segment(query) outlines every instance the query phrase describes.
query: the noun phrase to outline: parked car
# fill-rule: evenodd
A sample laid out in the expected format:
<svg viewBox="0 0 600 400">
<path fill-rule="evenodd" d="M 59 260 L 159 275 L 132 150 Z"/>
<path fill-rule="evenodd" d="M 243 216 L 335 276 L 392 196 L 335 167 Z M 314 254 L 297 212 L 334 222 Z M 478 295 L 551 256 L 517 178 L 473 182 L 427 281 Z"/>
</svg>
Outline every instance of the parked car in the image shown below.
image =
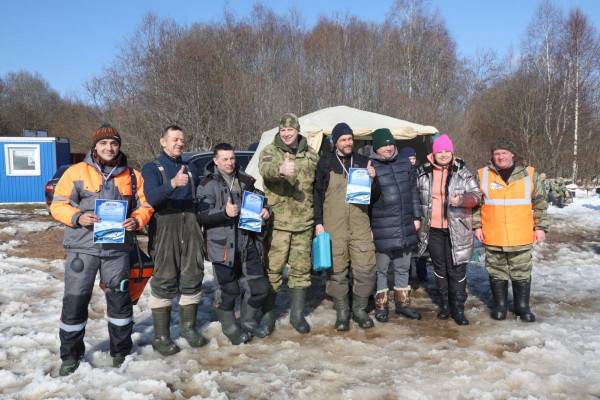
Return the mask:
<svg viewBox="0 0 600 400">
<path fill-rule="evenodd" d="M 59 180 L 70 165 L 61 165 L 57 170 L 51 179 L 46 183 L 44 188 L 45 196 L 47 207 L 49 207 L 52 202 L 54 195 L 55 188 Z"/>
<path fill-rule="evenodd" d="M 205 166 L 213 159 L 213 152 L 185 152 L 182 157 L 183 161 L 189 164 L 193 164 L 197 171 L 204 175 Z M 240 170 L 245 170 L 245 169 L 255 152 L 247 150 L 235 151 L 236 163 Z"/>
</svg>

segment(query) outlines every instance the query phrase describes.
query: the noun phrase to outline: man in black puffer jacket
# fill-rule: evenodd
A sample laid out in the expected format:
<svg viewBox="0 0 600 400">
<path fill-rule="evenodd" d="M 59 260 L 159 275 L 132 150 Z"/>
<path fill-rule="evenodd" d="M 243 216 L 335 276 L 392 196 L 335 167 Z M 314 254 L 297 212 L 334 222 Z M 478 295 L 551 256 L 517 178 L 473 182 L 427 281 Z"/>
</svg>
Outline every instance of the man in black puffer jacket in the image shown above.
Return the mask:
<svg viewBox="0 0 600 400">
<path fill-rule="evenodd" d="M 412 319 L 421 319 L 420 313 L 410 308 L 410 296 L 409 275 L 412 251 L 418 242 L 416 232 L 419 228 L 421 216 L 414 169 L 407 158 L 399 157 L 394 139 L 389 129 L 383 128 L 373 132 L 373 150 L 370 156 L 371 160 L 368 167 L 369 175 L 377 181 L 381 193 L 373 192 L 371 203 L 372 207 L 371 224 L 375 243 L 377 268 L 376 318 L 381 322 L 386 322 L 388 318 L 388 267 L 393 264 L 394 272 L 394 294 L 396 313 Z"/>
</svg>

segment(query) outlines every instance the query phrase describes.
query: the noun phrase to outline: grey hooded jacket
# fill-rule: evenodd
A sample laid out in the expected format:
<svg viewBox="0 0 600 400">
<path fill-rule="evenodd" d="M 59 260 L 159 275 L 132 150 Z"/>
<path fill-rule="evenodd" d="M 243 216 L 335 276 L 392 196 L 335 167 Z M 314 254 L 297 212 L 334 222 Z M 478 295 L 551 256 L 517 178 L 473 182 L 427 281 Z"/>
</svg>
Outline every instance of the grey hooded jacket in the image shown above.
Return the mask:
<svg viewBox="0 0 600 400">
<path fill-rule="evenodd" d="M 462 204 L 458 207 L 449 206 L 449 201 L 445 201 L 446 207 L 445 212 L 448 222 L 448 226 L 452 248 L 453 265 L 469 262 L 471 258 L 473 246 L 472 217 L 472 209 L 481 203 L 481 193 L 475 177 L 467 168 L 464 161 L 455 157 L 449 167 L 446 192 L 449 199 L 459 194 L 462 198 Z M 422 213 L 421 228 L 418 233 L 419 239 L 419 255 L 423 255 L 427 249 L 431 223 L 432 193 L 433 171 L 434 167 L 431 162 L 427 162 L 417 168 L 417 184 Z"/>
</svg>

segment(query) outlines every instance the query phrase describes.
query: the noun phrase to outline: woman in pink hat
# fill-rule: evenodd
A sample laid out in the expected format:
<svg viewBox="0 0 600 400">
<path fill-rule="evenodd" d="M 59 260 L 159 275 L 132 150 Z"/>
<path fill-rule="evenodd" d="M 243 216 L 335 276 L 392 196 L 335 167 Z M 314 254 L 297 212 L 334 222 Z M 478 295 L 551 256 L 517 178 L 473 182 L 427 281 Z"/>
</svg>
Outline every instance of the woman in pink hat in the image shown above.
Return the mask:
<svg viewBox="0 0 600 400">
<path fill-rule="evenodd" d="M 432 153 L 427 156 L 428 161 L 417 169 L 417 182 L 422 212 L 421 228 L 419 232 L 419 253 L 420 257 L 428 249 L 434 268 L 434 273 L 440 296 L 440 308 L 437 318 L 446 320 L 451 316 L 458 325 L 469 325 L 464 313 L 464 305 L 467 299 L 466 286 L 466 267 L 471 258 L 473 239 L 471 216 L 472 209 L 481 203 L 481 192 L 474 176 L 467 168 L 464 161 L 454 156 L 454 146 L 448 135 L 444 134 L 434 140 Z"/>
</svg>

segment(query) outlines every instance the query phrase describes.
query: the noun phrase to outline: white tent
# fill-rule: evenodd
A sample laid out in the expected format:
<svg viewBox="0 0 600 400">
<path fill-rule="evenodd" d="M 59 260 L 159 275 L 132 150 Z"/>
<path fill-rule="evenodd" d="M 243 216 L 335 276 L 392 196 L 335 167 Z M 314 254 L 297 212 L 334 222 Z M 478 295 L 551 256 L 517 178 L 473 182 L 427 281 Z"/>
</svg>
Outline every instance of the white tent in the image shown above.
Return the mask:
<svg viewBox="0 0 600 400">
<path fill-rule="evenodd" d="M 324 135 L 330 135 L 333 128 L 338 122 L 346 122 L 353 130 L 355 138 L 370 140 L 370 133 L 379 128 L 389 128 L 396 140 L 408 140 L 420 135 L 433 135 L 439 131 L 434 127 L 422 125 L 398 119 L 388 116 L 344 106 L 336 106 L 322 109 L 306 115 L 299 117 L 299 121 L 302 135 L 307 137 L 309 145 L 315 149 L 319 150 Z M 245 170 L 257 180 L 256 187 L 262 190 L 263 182 L 258 169 L 259 154 L 268 144 L 272 143 L 275 136 L 278 132 L 278 126 L 263 132 L 256 152 Z"/>
</svg>

